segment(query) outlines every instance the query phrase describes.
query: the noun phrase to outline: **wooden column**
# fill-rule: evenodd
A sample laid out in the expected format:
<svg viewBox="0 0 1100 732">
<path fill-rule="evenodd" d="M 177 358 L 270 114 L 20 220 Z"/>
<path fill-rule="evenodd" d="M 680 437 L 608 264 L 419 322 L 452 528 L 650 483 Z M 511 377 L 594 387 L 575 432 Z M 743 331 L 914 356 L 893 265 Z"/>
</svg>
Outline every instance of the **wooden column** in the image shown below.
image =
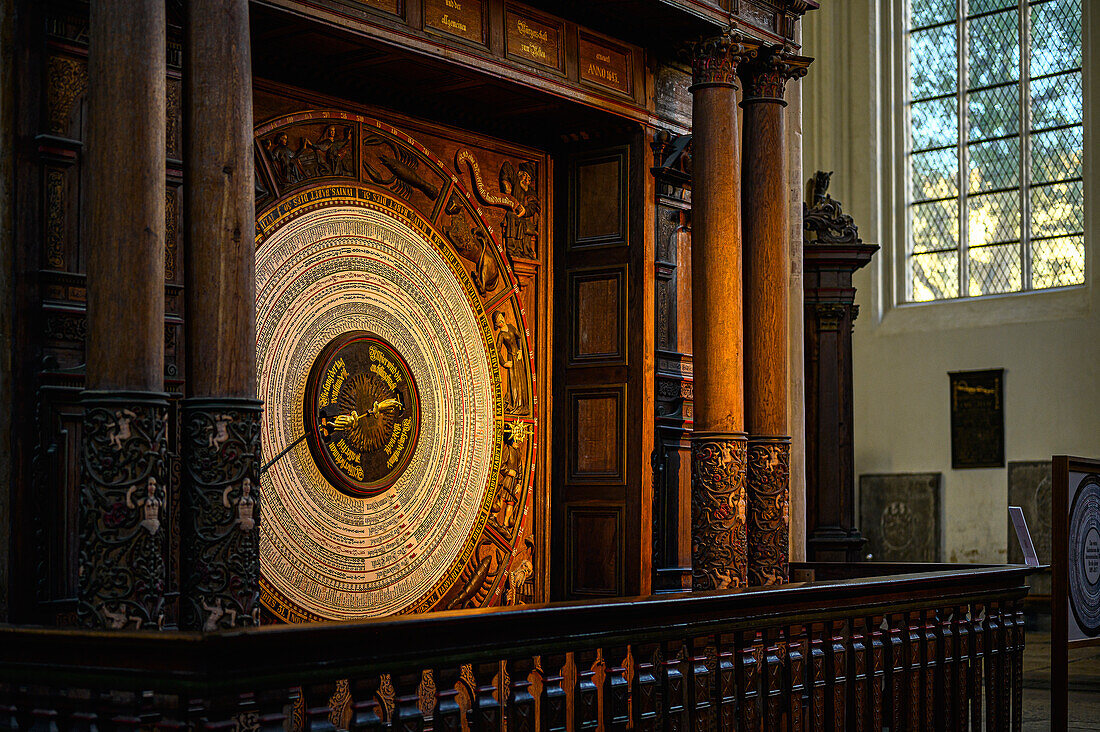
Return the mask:
<svg viewBox="0 0 1100 732">
<path fill-rule="evenodd" d="M 804 76 L 811 59 L 796 56 L 780 47 L 761 52 L 756 59 L 738 69 L 745 86 L 742 100 L 745 153 L 742 176 L 745 318 L 745 405 L 748 446 L 748 529 L 749 583 L 755 586 L 787 582 L 789 561 L 790 428 L 788 421 L 789 377 L 788 361 L 789 237 L 784 86 L 789 79 Z"/>
<path fill-rule="evenodd" d="M 166 477 L 166 396 L 163 392 L 164 322 L 166 18 L 164 0 L 135 0 L 126 3 L 92 0 L 90 13 L 87 156 L 87 313 L 88 325 L 85 406 L 83 429 L 78 612 L 83 625 L 101 628 L 155 628 L 165 625 Z"/>
<path fill-rule="evenodd" d="M 747 442 L 744 426 L 742 339 L 742 293 L 741 210 L 736 87 L 736 67 L 753 56 L 758 45 L 733 32 L 693 45 L 693 136 L 694 158 L 692 224 L 692 319 L 694 375 L 694 430 L 692 438 L 692 535 L 693 589 L 722 589 L 747 585 L 746 520 L 746 464 Z"/>
<path fill-rule="evenodd" d="M 183 408 L 184 489 L 181 624 L 188 629 L 213 630 L 259 624 L 258 556 L 260 425 L 262 403 L 255 398 L 254 160 L 250 46 L 247 0 L 189 0 L 185 74 L 185 171 L 187 394 Z"/>
<path fill-rule="evenodd" d="M 879 246 L 862 242 L 851 216 L 843 214 L 840 203 L 826 193 L 830 174 L 817 172 L 812 183 L 810 202 L 804 213 L 804 296 L 805 318 L 808 561 L 859 561 L 864 540 L 855 524 L 853 427 L 852 422 L 852 329 L 858 312 L 852 278 L 854 272 L 868 263 Z"/>
</svg>

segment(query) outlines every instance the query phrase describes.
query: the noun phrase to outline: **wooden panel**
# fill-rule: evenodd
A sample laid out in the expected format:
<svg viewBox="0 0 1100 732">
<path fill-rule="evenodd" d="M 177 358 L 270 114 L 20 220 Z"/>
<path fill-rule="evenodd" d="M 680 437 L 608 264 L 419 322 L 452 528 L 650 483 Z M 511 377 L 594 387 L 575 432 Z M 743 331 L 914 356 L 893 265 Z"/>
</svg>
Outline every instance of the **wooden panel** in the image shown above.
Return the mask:
<svg viewBox="0 0 1100 732">
<path fill-rule="evenodd" d="M 560 21 L 509 5 L 506 10 L 505 31 L 507 55 L 513 58 L 564 73 L 563 31 L 564 27 Z"/>
<path fill-rule="evenodd" d="M 627 241 L 627 181 L 630 173 L 625 148 L 610 155 L 602 156 L 576 162 L 573 174 L 574 215 L 572 248 L 625 245 Z"/>
<path fill-rule="evenodd" d="M 594 482 L 624 484 L 625 480 L 625 426 L 626 384 L 616 386 L 593 388 L 573 388 L 568 391 L 568 407 L 570 416 L 569 445 L 570 456 L 568 482 L 572 484 Z"/>
<path fill-rule="evenodd" d="M 623 593 L 622 576 L 623 554 L 622 513 L 618 507 L 569 507 L 567 520 L 568 526 L 569 546 L 567 591 L 573 596 L 615 596 Z"/>
<path fill-rule="evenodd" d="M 425 0 L 423 5 L 424 23 L 425 27 L 480 44 L 485 43 L 485 5 L 479 0 Z"/>
<path fill-rule="evenodd" d="M 570 365 L 626 364 L 627 325 L 626 314 L 626 265 L 618 268 L 573 271 L 568 273 L 570 298 L 574 306 L 571 320 Z"/>
</svg>

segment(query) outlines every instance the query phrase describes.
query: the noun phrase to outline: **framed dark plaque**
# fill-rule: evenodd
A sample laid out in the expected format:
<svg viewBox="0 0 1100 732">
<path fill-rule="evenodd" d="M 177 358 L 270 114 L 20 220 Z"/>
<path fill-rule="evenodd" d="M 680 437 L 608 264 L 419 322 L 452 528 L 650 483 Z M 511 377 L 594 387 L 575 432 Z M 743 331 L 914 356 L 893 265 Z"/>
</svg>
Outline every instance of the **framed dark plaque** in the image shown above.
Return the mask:
<svg viewBox="0 0 1100 732">
<path fill-rule="evenodd" d="M 994 370 L 957 372 L 950 373 L 950 393 L 952 469 L 1005 467 L 1004 441 L 1003 368 Z"/>
</svg>

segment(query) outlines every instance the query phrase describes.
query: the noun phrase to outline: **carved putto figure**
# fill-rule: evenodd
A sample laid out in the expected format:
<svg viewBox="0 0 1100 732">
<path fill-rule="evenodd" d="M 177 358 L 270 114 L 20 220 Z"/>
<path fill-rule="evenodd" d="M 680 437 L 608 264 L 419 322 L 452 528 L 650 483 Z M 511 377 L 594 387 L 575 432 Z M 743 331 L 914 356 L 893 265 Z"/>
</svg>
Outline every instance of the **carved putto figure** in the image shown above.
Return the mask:
<svg viewBox="0 0 1100 732">
<path fill-rule="evenodd" d="M 504 407 L 507 412 L 527 414 L 526 396 L 525 392 L 526 372 L 522 348 L 522 337 L 518 329 L 508 323 L 503 312 L 498 310 L 493 315 L 493 326 L 497 334 L 496 338 L 502 372 L 502 386 L 504 393 Z"/>
<path fill-rule="evenodd" d="M 226 414 L 217 414 L 214 419 L 214 423 L 211 427 L 208 446 L 214 449 L 219 450 L 224 443 L 229 439 L 228 430 L 228 424 L 233 422 L 233 416 Z"/>
<path fill-rule="evenodd" d="M 116 450 L 121 450 L 123 442 L 132 438 L 131 422 L 138 417 L 134 412 L 128 409 L 124 409 L 115 411 L 116 422 L 109 426 L 109 433 L 108 437 L 110 445 Z"/>
<path fill-rule="evenodd" d="M 209 604 L 204 600 L 202 606 L 207 613 L 203 629 L 206 632 L 218 631 L 220 619 L 224 616 L 228 616 L 228 624 L 231 628 L 235 623 L 237 612 L 234 608 L 225 608 L 223 598 L 217 597 L 213 605 Z"/>
</svg>

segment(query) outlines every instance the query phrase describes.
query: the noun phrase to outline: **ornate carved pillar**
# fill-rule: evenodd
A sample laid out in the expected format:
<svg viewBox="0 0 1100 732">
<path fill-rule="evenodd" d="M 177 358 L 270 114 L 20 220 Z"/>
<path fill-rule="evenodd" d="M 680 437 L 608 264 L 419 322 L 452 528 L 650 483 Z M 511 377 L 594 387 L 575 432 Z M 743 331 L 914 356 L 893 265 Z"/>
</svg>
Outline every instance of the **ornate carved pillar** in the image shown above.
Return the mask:
<svg viewBox="0 0 1100 732">
<path fill-rule="evenodd" d="M 186 229 L 187 395 L 183 407 L 183 447 L 184 477 L 181 624 L 187 629 L 213 630 L 259 624 L 258 553 L 260 430 L 262 403 L 255 398 L 254 159 L 250 48 L 247 0 L 189 0 L 186 71 Z"/>
<path fill-rule="evenodd" d="M 784 88 L 787 80 L 804 76 L 811 60 L 780 47 L 761 51 L 757 58 L 737 69 L 744 84 L 743 99 L 745 156 L 742 170 L 745 318 L 745 409 L 748 434 L 748 527 L 749 583 L 757 586 L 787 582 L 789 545 L 790 433 L 788 421 L 788 287 L 790 272 L 788 249 L 789 231 Z"/>
<path fill-rule="evenodd" d="M 126 3 L 92 0 L 90 11 L 87 159 L 89 213 L 84 237 L 87 244 L 87 355 L 82 442 L 78 614 L 82 625 L 98 628 L 156 628 L 172 622 L 165 605 L 167 402 L 163 389 L 164 323 L 166 17 L 164 0 L 136 0 Z"/>
<path fill-rule="evenodd" d="M 840 204 L 827 194 L 829 174 L 817 172 L 811 184 L 811 203 L 804 211 L 804 283 L 806 380 L 807 500 L 808 561 L 859 561 L 864 540 L 854 522 L 854 462 L 852 414 L 852 329 L 859 308 L 854 303 L 853 273 L 868 263 L 879 246 L 863 243 L 850 216 L 842 213 Z"/>
<path fill-rule="evenodd" d="M 753 57 L 759 45 L 733 32 L 693 45 L 693 97 L 692 314 L 694 377 L 694 430 L 692 438 L 692 535 L 693 589 L 722 589 L 747 585 L 746 518 L 747 506 L 745 494 L 747 438 L 744 429 L 742 338 L 742 272 L 740 170 L 735 73 L 739 64 Z"/>
</svg>

